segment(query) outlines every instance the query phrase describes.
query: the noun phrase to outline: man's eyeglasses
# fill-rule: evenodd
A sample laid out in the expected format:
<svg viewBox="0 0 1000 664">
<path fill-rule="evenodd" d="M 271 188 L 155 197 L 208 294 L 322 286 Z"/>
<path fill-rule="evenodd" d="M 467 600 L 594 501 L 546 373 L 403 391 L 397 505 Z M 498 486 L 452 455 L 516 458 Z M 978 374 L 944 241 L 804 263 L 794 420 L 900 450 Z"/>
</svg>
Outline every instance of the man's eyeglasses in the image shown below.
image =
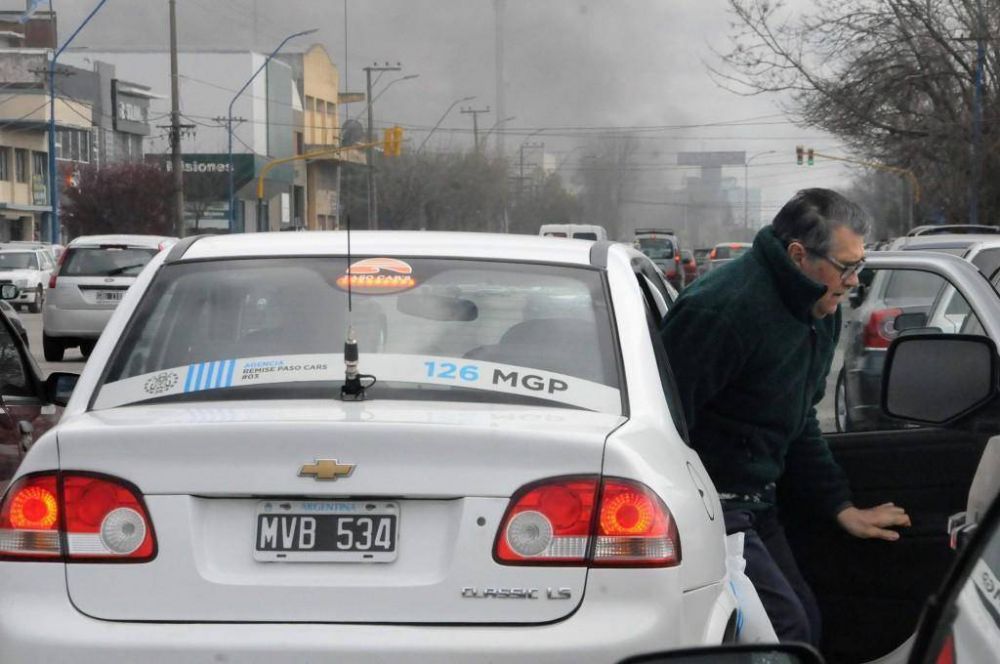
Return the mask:
<svg viewBox="0 0 1000 664">
<path fill-rule="evenodd" d="M 840 275 L 842 282 L 845 282 L 864 268 L 865 262 L 864 258 L 858 261 L 850 263 L 844 263 L 828 255 L 803 245 L 806 252 L 820 258 L 825 260 L 837 268 L 841 271 Z"/>
</svg>

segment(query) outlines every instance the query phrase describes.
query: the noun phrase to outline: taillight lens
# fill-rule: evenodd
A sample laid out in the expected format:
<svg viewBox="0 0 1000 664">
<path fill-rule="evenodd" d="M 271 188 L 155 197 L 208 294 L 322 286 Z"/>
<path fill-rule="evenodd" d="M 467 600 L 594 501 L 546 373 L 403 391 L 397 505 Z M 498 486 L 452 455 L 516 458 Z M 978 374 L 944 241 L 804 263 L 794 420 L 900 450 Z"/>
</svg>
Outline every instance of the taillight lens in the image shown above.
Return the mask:
<svg viewBox="0 0 1000 664">
<path fill-rule="evenodd" d="M 716 249 L 712 249 L 709 254 L 709 259 L 713 260 L 717 258 L 717 253 L 718 253 Z"/>
<path fill-rule="evenodd" d="M 494 559 L 503 564 L 612 566 L 616 567 L 673 566 L 680 563 L 680 541 L 672 515 L 659 497 L 647 487 L 637 482 L 618 478 L 574 477 L 547 480 L 527 486 L 515 494 L 501 524 L 494 548 Z"/>
<path fill-rule="evenodd" d="M 48 288 L 52 289 L 56 287 L 57 277 L 70 251 L 69 249 L 64 249 L 60 255 L 55 267 L 51 273 Z"/>
<path fill-rule="evenodd" d="M 25 476 L 9 487 L 0 506 L 0 558 L 30 560 L 46 559 L 61 560 L 61 552 L 57 482 L 54 474 Z"/>
<path fill-rule="evenodd" d="M 0 557 L 9 559 L 42 558 L 70 562 L 97 561 L 143 562 L 152 559 L 156 553 L 155 537 L 146 508 L 137 489 L 125 481 L 111 477 L 86 473 L 44 473 L 26 477 L 14 484 L 6 494 L 0 507 Z"/>
<path fill-rule="evenodd" d="M 949 633 L 944 642 L 935 660 L 935 664 L 956 664 L 956 656 L 954 635 Z"/>
<path fill-rule="evenodd" d="M 903 311 L 898 308 L 887 308 L 873 311 L 862 332 L 862 341 L 865 349 L 887 349 L 894 338 L 899 335 L 895 327 L 895 320 Z"/>
<path fill-rule="evenodd" d="M 592 561 L 593 566 L 672 566 L 680 563 L 680 543 L 675 521 L 663 501 L 649 488 L 637 482 L 621 479 L 609 478 L 604 480 L 601 496 L 596 540 Z"/>
<path fill-rule="evenodd" d="M 528 486 L 515 495 L 504 519 L 495 544 L 495 556 L 500 562 L 533 564 L 540 561 L 551 564 L 583 564 L 586 560 L 598 484 L 597 478 L 562 478 Z"/>
</svg>

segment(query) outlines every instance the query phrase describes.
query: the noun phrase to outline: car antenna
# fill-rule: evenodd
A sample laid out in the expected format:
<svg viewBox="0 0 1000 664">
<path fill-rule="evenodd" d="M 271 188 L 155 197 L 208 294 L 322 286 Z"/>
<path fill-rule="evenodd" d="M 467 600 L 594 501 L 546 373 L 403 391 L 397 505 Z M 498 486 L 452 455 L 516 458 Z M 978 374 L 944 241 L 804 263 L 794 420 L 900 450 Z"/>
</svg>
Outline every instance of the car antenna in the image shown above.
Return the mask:
<svg viewBox="0 0 1000 664">
<path fill-rule="evenodd" d="M 359 350 L 353 327 L 353 292 L 352 285 L 353 277 L 352 270 L 353 266 L 351 244 L 351 220 L 349 214 L 346 219 L 347 227 L 347 269 L 348 303 L 347 332 L 344 347 L 345 379 L 340 392 L 341 400 L 364 400 L 366 389 L 374 385 L 376 381 L 375 376 L 362 374 L 358 371 L 359 359 Z M 362 379 L 370 379 L 371 382 L 365 385 Z"/>
</svg>

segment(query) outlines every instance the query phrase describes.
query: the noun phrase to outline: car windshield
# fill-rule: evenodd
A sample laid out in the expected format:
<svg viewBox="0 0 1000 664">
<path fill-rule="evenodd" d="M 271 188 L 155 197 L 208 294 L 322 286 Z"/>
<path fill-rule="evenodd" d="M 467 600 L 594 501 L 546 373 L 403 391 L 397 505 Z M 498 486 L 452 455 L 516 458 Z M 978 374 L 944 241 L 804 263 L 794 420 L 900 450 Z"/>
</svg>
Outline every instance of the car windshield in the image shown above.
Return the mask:
<svg viewBox="0 0 1000 664">
<path fill-rule="evenodd" d="M 640 251 L 653 260 L 668 258 L 673 258 L 674 254 L 674 244 L 669 238 L 639 238 L 635 241 Z"/>
<path fill-rule="evenodd" d="M 153 248 L 131 247 L 73 247 L 67 250 L 68 254 L 60 272 L 60 277 L 87 276 L 137 276 L 158 250 Z"/>
<path fill-rule="evenodd" d="M 0 252 L 0 271 L 23 269 L 30 269 L 35 270 L 39 269 L 37 258 L 33 252 Z"/>
<path fill-rule="evenodd" d="M 360 371 L 378 378 L 368 398 L 445 399 L 517 403 L 542 403 L 620 413 L 618 354 L 611 337 L 611 322 L 600 272 L 587 268 L 462 260 L 373 258 L 355 262 L 354 274 L 367 270 L 371 280 L 357 275 L 351 320 L 361 355 Z M 329 398 L 344 380 L 343 349 L 348 324 L 347 263 L 343 258 L 220 260 L 163 267 L 139 305 L 128 333 L 121 339 L 95 404 L 97 408 L 155 399 Z"/>
</svg>

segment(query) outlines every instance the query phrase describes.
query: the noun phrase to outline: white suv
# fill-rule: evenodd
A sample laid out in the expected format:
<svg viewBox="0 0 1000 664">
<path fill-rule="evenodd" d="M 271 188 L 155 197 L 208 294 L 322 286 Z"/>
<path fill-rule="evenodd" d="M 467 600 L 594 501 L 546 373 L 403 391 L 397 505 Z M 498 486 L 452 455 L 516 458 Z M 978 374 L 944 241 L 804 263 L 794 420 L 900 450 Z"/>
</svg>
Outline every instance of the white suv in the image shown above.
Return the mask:
<svg viewBox="0 0 1000 664">
<path fill-rule="evenodd" d="M 11 303 L 16 306 L 27 305 L 32 313 L 41 313 L 45 295 L 45 287 L 55 266 L 49 253 L 41 248 L 15 248 L 7 246 L 0 248 L 0 284 L 9 283 L 15 284 L 20 289 L 20 295 Z"/>
<path fill-rule="evenodd" d="M 156 253 L 174 242 L 175 238 L 144 235 L 101 235 L 79 237 L 71 242 L 61 256 L 57 271 L 53 273 L 49 282 L 49 297 L 43 309 L 43 348 L 46 361 L 61 361 L 66 348 L 78 346 L 84 357 L 88 356 L 115 308 L 139 273 Z"/>
</svg>

